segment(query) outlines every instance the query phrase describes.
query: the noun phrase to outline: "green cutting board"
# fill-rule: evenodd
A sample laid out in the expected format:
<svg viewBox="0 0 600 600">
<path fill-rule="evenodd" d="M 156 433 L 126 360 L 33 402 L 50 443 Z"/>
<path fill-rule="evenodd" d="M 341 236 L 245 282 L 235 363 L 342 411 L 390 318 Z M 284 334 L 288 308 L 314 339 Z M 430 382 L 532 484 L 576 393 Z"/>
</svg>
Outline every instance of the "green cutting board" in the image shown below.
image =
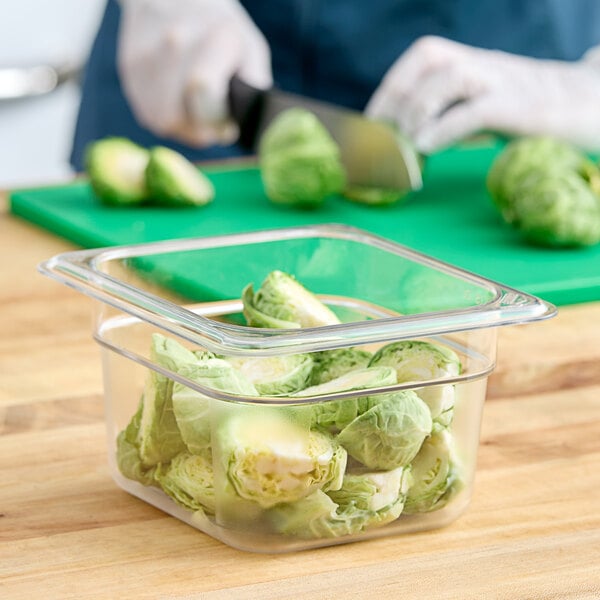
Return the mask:
<svg viewBox="0 0 600 600">
<path fill-rule="evenodd" d="M 320 209 L 306 210 L 275 205 L 266 198 L 258 170 L 255 165 L 238 163 L 232 167 L 206 166 L 204 170 L 216 187 L 215 201 L 208 206 L 181 209 L 154 207 L 117 208 L 104 206 L 95 198 L 87 182 L 80 181 L 64 186 L 13 191 L 11 198 L 11 212 L 87 248 L 179 238 L 197 237 L 318 223 L 342 223 L 359 227 L 468 270 L 541 297 L 558 305 L 600 300 L 600 246 L 580 249 L 548 249 L 528 245 L 514 229 L 503 223 L 485 188 L 485 178 L 491 162 L 500 149 L 498 145 L 457 147 L 430 157 L 425 165 L 423 190 L 409 194 L 401 203 L 386 207 L 371 207 L 357 204 L 333 196 Z"/>
</svg>

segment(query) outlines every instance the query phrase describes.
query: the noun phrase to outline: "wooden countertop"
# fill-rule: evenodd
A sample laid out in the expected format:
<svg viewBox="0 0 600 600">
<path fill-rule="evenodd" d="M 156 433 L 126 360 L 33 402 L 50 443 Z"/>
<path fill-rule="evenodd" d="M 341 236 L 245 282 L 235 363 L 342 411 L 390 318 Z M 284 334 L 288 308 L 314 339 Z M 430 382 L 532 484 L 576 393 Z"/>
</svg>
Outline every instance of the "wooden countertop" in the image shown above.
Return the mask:
<svg viewBox="0 0 600 600">
<path fill-rule="evenodd" d="M 109 477 L 106 457 L 99 350 L 91 338 L 90 300 L 36 273 L 37 262 L 72 247 L 66 242 L 7 214 L 6 203 L 0 200 L 0 589 L 0 596 L 7 599 L 56 598 L 301 599 L 305 598 L 534 599 L 600 599 L 600 302 L 563 308 L 554 320 L 500 330 L 497 368 L 490 380 L 484 415 L 474 497 L 467 513 L 445 529 L 282 555 L 249 554 L 229 548 L 120 490 Z"/>
</svg>

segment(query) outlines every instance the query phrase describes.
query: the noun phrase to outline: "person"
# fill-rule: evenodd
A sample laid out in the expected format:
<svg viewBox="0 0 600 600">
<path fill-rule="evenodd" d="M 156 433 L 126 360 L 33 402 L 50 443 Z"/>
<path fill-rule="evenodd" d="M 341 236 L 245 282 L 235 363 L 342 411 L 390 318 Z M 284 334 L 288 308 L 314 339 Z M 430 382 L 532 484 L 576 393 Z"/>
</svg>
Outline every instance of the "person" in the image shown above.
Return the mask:
<svg viewBox="0 0 600 600">
<path fill-rule="evenodd" d="M 595 0 L 370 0 L 367 4 L 342 0 L 280 0 L 276 4 L 257 0 L 145 0 L 108 0 L 104 17 L 95 40 L 86 69 L 71 158 L 74 168 L 82 170 L 85 148 L 89 141 L 110 135 L 126 136 L 143 145 L 167 144 L 195 161 L 246 153 L 235 143 L 236 129 L 228 117 L 226 97 L 229 79 L 234 73 L 258 88 L 276 87 L 365 112 L 372 117 L 395 121 L 424 154 L 433 152 L 482 129 L 509 134 L 551 133 L 588 149 L 600 149 L 600 52 L 594 49 L 600 42 L 600 3 Z"/>
</svg>

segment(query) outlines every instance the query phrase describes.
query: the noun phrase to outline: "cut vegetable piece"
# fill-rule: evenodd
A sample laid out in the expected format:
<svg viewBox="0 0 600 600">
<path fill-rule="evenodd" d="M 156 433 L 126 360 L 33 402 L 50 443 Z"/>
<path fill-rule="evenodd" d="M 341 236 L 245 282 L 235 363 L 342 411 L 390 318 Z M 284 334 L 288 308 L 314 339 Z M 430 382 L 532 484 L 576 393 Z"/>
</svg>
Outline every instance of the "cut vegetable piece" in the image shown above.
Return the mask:
<svg viewBox="0 0 600 600">
<path fill-rule="evenodd" d="M 150 197 L 153 201 L 166 204 L 185 206 L 204 206 L 213 200 L 215 195 L 214 187 L 210 180 L 195 166 L 181 154 L 169 148 L 159 145 L 151 150 L 149 160 L 145 172 L 146 183 Z"/>
<path fill-rule="evenodd" d="M 104 203 L 115 205 L 126 205 L 139 204 L 148 198 L 144 173 L 149 160 L 149 152 L 145 149 L 126 138 L 110 137 L 92 143 L 87 147 L 85 161 L 90 183 L 97 197 Z"/>
</svg>

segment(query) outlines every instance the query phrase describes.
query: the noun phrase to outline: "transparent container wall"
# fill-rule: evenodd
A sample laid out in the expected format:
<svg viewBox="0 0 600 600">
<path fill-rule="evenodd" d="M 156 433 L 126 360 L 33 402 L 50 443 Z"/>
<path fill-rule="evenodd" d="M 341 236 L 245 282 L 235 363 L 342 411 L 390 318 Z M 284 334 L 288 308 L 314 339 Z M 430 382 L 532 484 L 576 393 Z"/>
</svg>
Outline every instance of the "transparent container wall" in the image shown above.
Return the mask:
<svg viewBox="0 0 600 600">
<path fill-rule="evenodd" d="M 152 367 L 153 362 L 150 351 L 154 334 L 161 333 L 192 351 L 199 352 L 207 350 L 201 345 L 194 344 L 171 332 L 165 332 L 152 323 L 128 315 L 106 304 L 95 303 L 96 339 L 103 345 Z M 442 346 L 451 350 L 458 355 L 461 366 L 459 379 L 468 379 L 488 375 L 495 367 L 497 328 L 484 328 L 450 333 L 445 335 L 422 337 L 414 336 L 409 339 L 422 341 Z M 241 300 L 223 303 L 218 302 L 198 305 L 183 305 L 191 311 L 196 311 L 212 319 L 225 322 L 245 321 L 241 311 Z M 393 339 L 386 342 L 382 342 L 353 345 L 352 348 L 373 354 L 386 345 L 394 342 Z M 352 311 L 352 317 L 366 319 L 370 316 L 356 308 Z M 235 353 L 240 358 L 254 356 L 252 349 Z M 288 350 L 287 354 L 294 354 L 293 350 Z M 337 306 L 330 304 L 333 309 Z"/>
<path fill-rule="evenodd" d="M 99 263 L 98 268 L 111 276 L 145 290 L 169 297 L 181 303 L 202 303 L 240 298 L 243 288 L 251 282 L 257 288 L 270 271 L 280 270 L 293 275 L 314 293 L 344 299 L 359 299 L 366 305 L 370 304 L 383 310 L 379 316 L 406 315 L 470 308 L 489 302 L 494 296 L 494 289 L 462 279 L 428 262 L 420 263 L 380 247 L 354 240 L 322 237 L 295 238 L 198 249 L 182 252 L 168 252 L 125 258 L 116 258 Z M 343 299 L 338 310 L 343 321 L 347 322 L 355 318 L 343 309 Z M 357 314 L 356 319 L 364 318 Z"/>
<path fill-rule="evenodd" d="M 161 332 L 193 351 L 202 350 L 141 320 L 123 314 L 102 320 L 97 339 L 103 344 L 103 363 L 110 466 L 115 481 L 125 490 L 231 546 L 257 552 L 284 552 L 442 526 L 459 516 L 469 503 L 475 470 L 482 408 L 486 389 L 487 374 L 493 365 L 495 330 L 473 330 L 425 340 L 454 350 L 462 363 L 460 372 L 426 385 L 406 383 L 400 392 L 419 395 L 418 406 L 427 411 L 428 424 L 418 424 L 424 413 L 396 412 L 401 399 L 390 393 L 355 392 L 349 396 L 300 399 L 285 395 L 266 405 L 215 399 L 185 385 L 150 368 L 152 335 Z M 401 429 L 426 427 L 429 433 L 416 437 L 416 455 L 406 457 L 406 439 L 386 433 L 386 427 Z M 161 399 L 157 377 L 164 386 L 164 402 L 154 416 L 137 413 L 142 397 L 149 405 Z M 393 398 L 387 409 L 361 425 L 357 417 L 387 400 Z M 148 441 L 143 452 L 147 464 L 139 465 L 140 428 Z M 130 434 L 134 452 L 126 444 Z M 375 351 L 380 345 L 363 349 Z"/>
</svg>

